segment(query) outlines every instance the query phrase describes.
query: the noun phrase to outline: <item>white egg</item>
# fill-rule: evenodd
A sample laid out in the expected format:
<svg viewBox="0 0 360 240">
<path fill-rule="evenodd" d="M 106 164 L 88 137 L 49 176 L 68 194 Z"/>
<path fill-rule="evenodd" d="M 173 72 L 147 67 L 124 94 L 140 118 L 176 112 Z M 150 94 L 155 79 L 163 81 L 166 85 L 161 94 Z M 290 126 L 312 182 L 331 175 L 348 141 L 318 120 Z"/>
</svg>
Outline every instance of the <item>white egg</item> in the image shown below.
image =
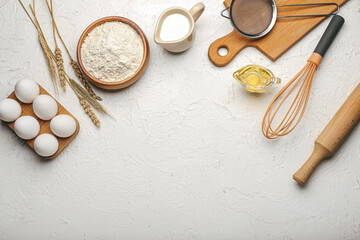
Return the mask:
<svg viewBox="0 0 360 240">
<path fill-rule="evenodd" d="M 62 115 L 58 115 L 53 118 L 50 123 L 50 128 L 53 133 L 57 136 L 62 138 L 66 138 L 69 137 L 75 132 L 76 128 L 76 123 L 74 119 L 70 116 L 65 114 L 60 114 Z"/>
<path fill-rule="evenodd" d="M 40 94 L 40 90 L 39 87 L 36 82 L 33 81 L 28 79 L 24 79 L 19 81 L 18 81 L 15 86 L 15 94 L 16 96 L 21 102 L 26 103 L 32 103 L 36 97 Z"/>
<path fill-rule="evenodd" d="M 58 141 L 55 136 L 52 135 L 47 133 L 45 133 L 40 135 L 35 139 L 34 144 L 34 149 L 39 156 L 47 157 L 51 156 L 57 152 L 59 145 Z"/>
<path fill-rule="evenodd" d="M 20 116 L 22 111 L 21 108 L 20 104 L 16 101 L 12 99 L 7 98 L 0 101 L 0 119 L 6 122 L 12 122 L 16 120 Z"/>
<path fill-rule="evenodd" d="M 29 140 L 32 139 L 37 136 L 40 130 L 40 125 L 38 121 L 34 117 L 30 116 L 22 116 L 15 121 L 14 126 L 14 130 L 17 135 L 21 138 L 25 140 Z"/>
<path fill-rule="evenodd" d="M 40 119 L 45 120 L 49 120 L 51 119 L 57 114 L 58 110 L 58 106 L 56 102 L 51 96 L 47 95 L 40 95 L 36 97 L 33 103 L 33 110 L 37 117 L 38 116 Z"/>
</svg>

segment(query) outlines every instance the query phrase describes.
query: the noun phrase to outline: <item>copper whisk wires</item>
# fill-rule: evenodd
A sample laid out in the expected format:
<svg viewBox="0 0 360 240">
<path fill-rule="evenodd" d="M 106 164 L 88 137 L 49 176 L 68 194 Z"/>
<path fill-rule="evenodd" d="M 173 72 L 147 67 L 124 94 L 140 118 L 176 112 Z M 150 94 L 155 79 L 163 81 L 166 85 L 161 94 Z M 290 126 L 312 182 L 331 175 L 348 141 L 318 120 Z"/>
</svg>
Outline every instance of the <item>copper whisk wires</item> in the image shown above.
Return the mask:
<svg viewBox="0 0 360 240">
<path fill-rule="evenodd" d="M 316 55 L 315 57 L 312 55 L 303 69 L 283 87 L 280 91 L 274 98 L 267 109 L 262 124 L 262 130 L 263 134 L 266 138 L 273 139 L 289 134 L 297 125 L 300 121 L 305 111 L 309 98 L 314 75 L 317 67 L 321 60 L 321 55 L 319 59 Z M 275 129 L 271 126 L 276 116 L 286 100 L 289 96 L 294 90 L 298 85 L 300 85 L 299 89 L 294 99 L 285 115 L 282 120 L 279 124 Z M 280 102 L 280 97 L 285 94 L 285 95 Z M 280 103 L 276 105 L 279 100 Z"/>
<path fill-rule="evenodd" d="M 322 59 L 344 23 L 344 18 L 336 14 L 331 20 L 315 49 L 304 68 L 282 88 L 272 101 L 268 107 L 262 122 L 262 132 L 265 137 L 269 139 L 274 139 L 289 134 L 297 126 L 304 114 L 309 100 L 314 74 Z M 273 128 L 275 116 L 280 114 L 279 110 L 282 108 L 286 108 L 289 104 L 290 106 L 283 118 L 276 128 Z M 291 92 L 295 96 L 291 104 L 287 102 L 285 107 L 284 105 L 286 99 L 290 98 Z M 297 94 L 293 93 L 297 86 L 299 88 Z M 281 96 L 285 96 L 281 99 L 280 101 Z"/>
</svg>

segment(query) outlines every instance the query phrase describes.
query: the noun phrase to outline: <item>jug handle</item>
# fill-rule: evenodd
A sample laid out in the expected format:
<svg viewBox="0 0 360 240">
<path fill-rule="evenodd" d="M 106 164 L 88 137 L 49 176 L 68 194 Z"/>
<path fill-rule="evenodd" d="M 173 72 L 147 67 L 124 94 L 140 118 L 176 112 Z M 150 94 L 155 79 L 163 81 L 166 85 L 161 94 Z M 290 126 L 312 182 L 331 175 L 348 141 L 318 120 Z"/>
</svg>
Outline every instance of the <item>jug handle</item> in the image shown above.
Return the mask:
<svg viewBox="0 0 360 240">
<path fill-rule="evenodd" d="M 192 16 L 194 20 L 195 23 L 204 11 L 205 9 L 205 8 L 204 4 L 200 2 L 198 3 L 192 7 L 189 11 Z"/>
</svg>

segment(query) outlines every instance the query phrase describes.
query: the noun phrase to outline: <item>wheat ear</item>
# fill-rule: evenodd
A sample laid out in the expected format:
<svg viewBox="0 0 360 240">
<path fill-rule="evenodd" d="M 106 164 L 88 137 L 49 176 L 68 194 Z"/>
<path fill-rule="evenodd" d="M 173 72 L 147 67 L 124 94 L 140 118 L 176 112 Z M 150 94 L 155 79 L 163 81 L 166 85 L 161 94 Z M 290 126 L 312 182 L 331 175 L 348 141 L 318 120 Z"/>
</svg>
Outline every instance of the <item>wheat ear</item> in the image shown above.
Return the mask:
<svg viewBox="0 0 360 240">
<path fill-rule="evenodd" d="M 70 81 L 70 78 L 65 78 L 67 82 L 77 96 L 79 100 L 80 104 L 83 108 L 85 112 L 90 118 L 94 124 L 98 127 L 100 127 L 100 121 L 96 115 L 92 110 L 90 106 L 85 100 L 85 98 L 80 95 L 76 90 L 75 88 Z"/>
<path fill-rule="evenodd" d="M 72 59 L 70 60 L 71 64 L 74 71 L 77 77 L 78 77 L 85 88 L 94 99 L 101 101 L 102 99 L 102 98 L 96 95 L 89 84 L 85 79 L 82 74 L 79 67 L 78 63 Z"/>
<path fill-rule="evenodd" d="M 53 54 L 48 44 L 41 28 L 40 24 L 37 19 L 35 11 L 32 7 L 33 6 L 29 5 L 32 12 L 34 16 L 35 24 L 33 20 L 33 22 L 37 30 L 38 34 L 38 38 L 42 49 L 45 55 L 49 69 L 50 73 L 50 75 L 54 88 L 55 94 L 59 96 L 58 84 L 57 86 L 56 69 L 53 60 Z M 27 12 L 27 11 L 20 0 L 19 0 L 25 11 Z M 28 16 L 30 17 L 29 13 Z"/>
<path fill-rule="evenodd" d="M 68 76 L 69 81 L 73 88 L 81 95 L 96 109 L 106 114 L 112 118 L 115 119 L 115 117 L 103 106 L 88 93 L 85 89 L 72 79 Z"/>
<path fill-rule="evenodd" d="M 44 36 L 40 25 L 36 18 L 35 11 L 33 10 L 31 6 L 30 7 L 34 16 L 34 21 L 32 18 L 29 13 L 26 9 L 21 0 L 19 0 L 20 3 L 25 12 L 33 24 L 36 29 L 38 33 L 38 39 L 45 56 L 49 68 L 50 74 L 54 87 L 55 93 L 58 94 L 58 88 L 56 82 L 56 70 L 53 61 L 53 55 L 50 49 Z"/>
<path fill-rule="evenodd" d="M 51 12 L 50 12 L 52 19 L 52 23 L 53 33 L 55 45 L 55 61 L 58 69 L 58 73 L 61 87 L 62 87 L 64 92 L 66 91 L 66 83 L 64 65 L 64 61 L 62 55 L 62 53 L 58 46 L 56 38 L 54 22 L 53 13 L 53 9 L 52 0 L 51 1 Z"/>
<path fill-rule="evenodd" d="M 56 79 L 56 71 L 55 67 L 51 54 L 52 54 L 43 36 L 39 33 L 38 32 L 38 36 L 40 43 L 40 44 L 46 57 L 47 62 L 49 67 L 50 72 L 50 76 L 52 80 L 52 82 L 54 86 L 55 93 L 58 95 L 59 91 L 58 92 L 58 87 Z"/>
<path fill-rule="evenodd" d="M 97 117 L 95 113 L 93 111 L 90 106 L 85 100 L 83 97 L 79 96 L 79 100 L 81 105 L 86 113 L 91 119 L 94 124 L 98 127 L 100 127 L 100 121 Z"/>
<path fill-rule="evenodd" d="M 55 52 L 55 56 L 56 64 L 58 69 L 58 73 L 61 87 L 62 87 L 64 91 L 66 91 L 66 87 L 65 72 L 63 62 L 64 62 L 63 59 L 61 50 L 56 45 Z"/>
</svg>

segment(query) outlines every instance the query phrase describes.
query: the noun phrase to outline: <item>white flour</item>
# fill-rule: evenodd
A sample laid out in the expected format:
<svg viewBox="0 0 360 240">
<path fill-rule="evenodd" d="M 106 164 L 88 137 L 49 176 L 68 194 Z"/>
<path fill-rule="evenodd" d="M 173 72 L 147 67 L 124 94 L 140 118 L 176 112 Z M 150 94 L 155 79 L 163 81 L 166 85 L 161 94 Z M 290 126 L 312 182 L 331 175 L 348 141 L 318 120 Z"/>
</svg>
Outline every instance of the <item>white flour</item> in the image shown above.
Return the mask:
<svg viewBox="0 0 360 240">
<path fill-rule="evenodd" d="M 124 80 L 134 75 L 142 61 L 144 53 L 144 48 L 142 40 L 138 33 L 129 25 L 121 22 L 107 22 L 98 26 L 91 31 L 85 39 L 81 49 L 81 59 L 84 66 L 87 71 L 96 78 L 105 82 L 115 82 Z"/>
</svg>

